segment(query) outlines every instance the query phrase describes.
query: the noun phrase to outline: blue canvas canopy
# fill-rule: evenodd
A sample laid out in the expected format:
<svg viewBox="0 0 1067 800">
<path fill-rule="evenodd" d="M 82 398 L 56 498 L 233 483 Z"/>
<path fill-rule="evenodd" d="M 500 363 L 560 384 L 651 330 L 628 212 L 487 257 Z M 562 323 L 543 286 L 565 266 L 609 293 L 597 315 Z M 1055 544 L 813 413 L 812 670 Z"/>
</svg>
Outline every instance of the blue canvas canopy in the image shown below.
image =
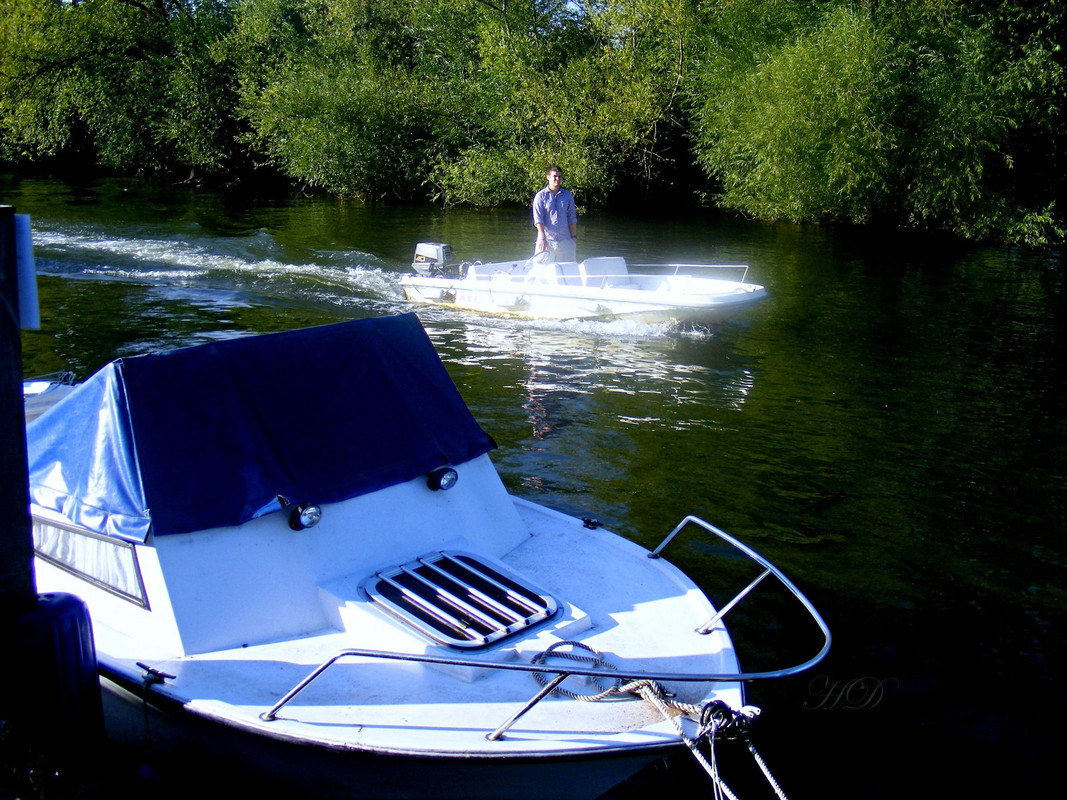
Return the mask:
<svg viewBox="0 0 1067 800">
<path fill-rule="evenodd" d="M 295 502 L 334 503 L 403 482 L 446 464 L 460 464 L 496 446 L 474 420 L 414 313 L 204 344 L 163 353 L 118 359 L 102 369 L 27 428 L 31 502 L 100 534 L 142 543 L 148 534 L 167 535 L 235 525 L 279 509 L 278 495 Z"/>
</svg>

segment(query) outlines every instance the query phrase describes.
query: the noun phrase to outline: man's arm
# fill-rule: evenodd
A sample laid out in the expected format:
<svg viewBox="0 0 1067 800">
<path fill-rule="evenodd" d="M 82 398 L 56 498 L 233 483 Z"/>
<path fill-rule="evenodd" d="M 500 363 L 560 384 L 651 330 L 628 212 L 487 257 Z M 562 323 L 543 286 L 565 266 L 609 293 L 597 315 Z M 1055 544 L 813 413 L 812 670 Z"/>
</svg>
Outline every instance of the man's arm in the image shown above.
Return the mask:
<svg viewBox="0 0 1067 800">
<path fill-rule="evenodd" d="M 537 234 L 535 253 L 543 252 L 547 247 L 545 226 L 543 221 L 544 215 L 543 205 L 541 202 L 541 191 L 534 195 L 532 203 L 532 211 L 534 224 Z"/>
</svg>

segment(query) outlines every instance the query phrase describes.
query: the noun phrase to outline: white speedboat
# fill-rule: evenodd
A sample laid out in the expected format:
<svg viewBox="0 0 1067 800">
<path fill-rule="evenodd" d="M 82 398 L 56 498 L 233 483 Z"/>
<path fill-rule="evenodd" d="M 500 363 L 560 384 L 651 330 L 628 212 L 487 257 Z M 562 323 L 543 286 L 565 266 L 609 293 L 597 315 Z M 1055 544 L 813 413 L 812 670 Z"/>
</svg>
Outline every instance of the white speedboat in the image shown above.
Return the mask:
<svg viewBox="0 0 1067 800">
<path fill-rule="evenodd" d="M 622 256 L 592 257 L 580 262 L 548 262 L 546 253 L 522 260 L 487 263 L 454 263 L 449 245 L 438 243 L 418 243 L 413 264 L 414 273 L 402 276 L 400 283 L 408 301 L 456 307 L 467 310 L 546 320 L 579 319 L 626 319 L 644 322 L 678 321 L 685 322 L 715 322 L 766 297 L 764 286 L 746 282 L 748 266 L 742 265 L 682 264 L 640 265 L 641 272 L 634 272 Z"/>
<path fill-rule="evenodd" d="M 744 726 L 754 713 L 744 705 L 743 681 L 795 673 L 820 661 L 829 646 L 829 631 L 810 604 L 774 566 L 709 524 L 687 517 L 653 553 L 596 525 L 508 495 L 488 455 L 495 443 L 475 422 L 414 314 L 218 342 L 112 362 L 26 427 L 38 591 L 77 594 L 90 608 L 108 737 L 150 748 L 206 771 L 210 763 L 268 780 L 275 789 L 329 797 L 540 797 L 552 786 L 567 797 L 594 797 L 675 749 Z M 826 635 L 819 652 L 802 664 L 770 672 L 744 674 L 721 616 L 696 584 L 658 553 L 683 526 L 732 544 L 756 562 L 757 580 L 774 575 L 795 593 Z"/>
</svg>

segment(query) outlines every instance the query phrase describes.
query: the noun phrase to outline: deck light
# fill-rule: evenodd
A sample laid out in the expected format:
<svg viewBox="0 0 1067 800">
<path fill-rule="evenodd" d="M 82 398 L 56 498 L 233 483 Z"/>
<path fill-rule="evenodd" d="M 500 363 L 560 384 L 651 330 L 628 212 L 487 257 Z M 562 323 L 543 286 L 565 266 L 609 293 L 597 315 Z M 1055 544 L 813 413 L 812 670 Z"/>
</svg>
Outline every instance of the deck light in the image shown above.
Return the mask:
<svg viewBox="0 0 1067 800">
<path fill-rule="evenodd" d="M 428 473 L 427 480 L 427 484 L 430 489 L 435 491 L 440 490 L 445 491 L 450 489 L 455 485 L 458 480 L 458 473 L 454 468 L 448 467 L 440 467 Z"/>
<path fill-rule="evenodd" d="M 321 507 L 315 504 L 307 503 L 297 504 L 290 514 L 289 525 L 293 530 L 301 530 L 315 526 L 321 519 L 322 512 Z"/>
<path fill-rule="evenodd" d="M 300 503 L 294 504 L 286 497 L 278 494 L 277 498 L 282 507 L 289 509 L 288 523 L 290 528 L 297 531 L 313 527 L 321 521 L 322 510 L 319 505 L 311 503 Z"/>
</svg>

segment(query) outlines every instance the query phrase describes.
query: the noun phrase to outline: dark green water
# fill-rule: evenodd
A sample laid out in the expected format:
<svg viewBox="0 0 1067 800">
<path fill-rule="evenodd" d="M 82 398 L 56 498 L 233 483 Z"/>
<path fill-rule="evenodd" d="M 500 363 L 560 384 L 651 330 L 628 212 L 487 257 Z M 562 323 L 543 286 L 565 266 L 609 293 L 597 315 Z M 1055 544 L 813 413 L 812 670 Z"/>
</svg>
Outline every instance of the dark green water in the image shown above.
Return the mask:
<svg viewBox="0 0 1067 800">
<path fill-rule="evenodd" d="M 622 254 L 632 262 L 686 260 L 748 263 L 771 294 L 767 303 L 709 331 L 615 322 L 537 324 L 419 308 L 419 315 L 474 414 L 500 445 L 493 458 L 511 491 L 547 505 L 591 517 L 651 548 L 687 513 L 700 515 L 771 557 L 818 605 L 836 636 L 831 656 L 807 675 L 751 688 L 749 700 L 764 707 L 755 740 L 790 798 L 867 798 L 985 794 L 1030 797 L 1041 780 L 1062 775 L 1064 695 L 1054 682 L 1064 664 L 1067 426 L 1067 310 L 1061 254 L 969 246 L 919 236 L 758 224 L 703 215 L 640 218 L 591 213 L 582 218 L 579 255 Z M 532 229 L 524 211 L 361 208 L 322 198 L 278 200 L 109 180 L 84 185 L 0 178 L 0 200 L 33 217 L 43 329 L 22 335 L 26 375 L 70 368 L 83 377 L 114 357 L 226 337 L 408 310 L 397 283 L 419 241 L 447 241 L 462 258 L 513 258 L 530 250 Z M 733 622 L 747 668 L 772 668 L 818 644 L 767 614 L 752 612 Z M 719 600 L 731 575 L 708 543 L 693 535 L 672 545 L 667 554 Z M 632 789 L 634 797 L 676 790 L 709 791 L 684 760 Z M 739 773 L 744 798 L 771 795 Z"/>
</svg>

